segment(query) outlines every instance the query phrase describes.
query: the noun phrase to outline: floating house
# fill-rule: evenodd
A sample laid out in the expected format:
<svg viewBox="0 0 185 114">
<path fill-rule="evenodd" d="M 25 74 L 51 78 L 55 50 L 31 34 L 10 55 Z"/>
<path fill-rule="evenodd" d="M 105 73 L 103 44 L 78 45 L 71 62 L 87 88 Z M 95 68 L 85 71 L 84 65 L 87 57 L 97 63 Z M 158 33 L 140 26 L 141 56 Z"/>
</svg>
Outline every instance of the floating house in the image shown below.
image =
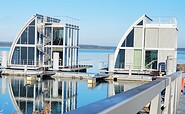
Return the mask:
<svg viewBox="0 0 185 114">
<path fill-rule="evenodd" d="M 122 73 L 126 73 L 130 72 L 135 73 L 147 73 L 154 70 L 163 71 L 165 71 L 167 56 L 170 56 L 174 61 L 174 63 L 177 56 L 176 49 L 177 51 L 177 42 L 178 34 L 177 23 L 176 19 L 171 17 L 167 18 L 151 18 L 145 15 L 141 17 L 129 28 L 121 39 L 118 45 L 114 54 L 109 56 L 109 71 L 111 72 Z M 174 65 L 176 65 L 175 62 Z M 176 66 L 173 67 L 176 68 Z"/>
<path fill-rule="evenodd" d="M 43 69 L 58 70 L 65 69 L 72 68 L 76 68 L 72 70 L 74 70 L 85 69 L 86 67 L 81 68 L 78 64 L 78 59 L 79 37 L 79 20 L 73 18 L 65 17 L 61 20 L 59 19 L 41 15 L 37 14 L 32 17 L 20 31 L 15 39 L 12 44 L 11 49 L 10 47 L 9 57 L 7 65 L 7 68 L 16 69 Z"/>
</svg>

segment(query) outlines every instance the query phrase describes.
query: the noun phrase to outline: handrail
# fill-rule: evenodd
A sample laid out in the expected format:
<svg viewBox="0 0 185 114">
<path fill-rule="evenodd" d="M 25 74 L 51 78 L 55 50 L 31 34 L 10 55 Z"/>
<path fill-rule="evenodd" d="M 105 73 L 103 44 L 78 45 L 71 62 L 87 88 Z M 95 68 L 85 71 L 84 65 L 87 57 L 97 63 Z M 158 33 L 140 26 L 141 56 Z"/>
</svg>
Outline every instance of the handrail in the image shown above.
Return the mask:
<svg viewBox="0 0 185 114">
<path fill-rule="evenodd" d="M 121 113 L 128 114 L 135 114 L 139 112 L 145 105 L 149 104 L 149 108 L 150 114 L 158 114 L 162 113 L 167 114 L 175 114 L 177 109 L 180 97 L 180 86 L 182 73 L 178 72 L 171 75 L 162 77 L 163 78 L 158 78 L 155 80 L 137 87 L 108 98 L 101 100 L 96 102 L 77 109 L 67 113 L 70 114 L 88 114 L 95 113 L 106 114 L 104 113 L 113 114 Z M 165 95 L 164 93 L 165 98 L 163 107 L 162 108 L 161 97 L 161 92 L 164 91 L 165 89 Z"/>
<path fill-rule="evenodd" d="M 145 68 L 149 68 L 147 67 L 152 64 L 158 60 L 153 60 L 150 62 L 146 65 L 145 64 Z"/>
</svg>

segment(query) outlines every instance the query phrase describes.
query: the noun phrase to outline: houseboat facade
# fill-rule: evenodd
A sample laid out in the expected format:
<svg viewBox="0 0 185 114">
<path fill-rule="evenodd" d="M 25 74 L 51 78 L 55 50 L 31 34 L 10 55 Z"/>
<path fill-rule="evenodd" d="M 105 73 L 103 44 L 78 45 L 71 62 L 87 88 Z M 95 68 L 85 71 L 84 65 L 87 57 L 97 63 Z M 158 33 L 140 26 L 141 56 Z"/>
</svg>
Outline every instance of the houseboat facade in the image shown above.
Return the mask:
<svg viewBox="0 0 185 114">
<path fill-rule="evenodd" d="M 153 19 L 145 15 L 144 15 L 138 19 L 127 31 L 121 39 L 118 45 L 114 54 L 114 55 L 110 56 L 109 59 L 109 71 L 120 73 L 127 73 L 131 71 L 136 73 L 140 72 L 141 73 L 146 73 L 151 71 L 152 70 L 165 71 L 167 57 L 170 56 L 172 60 L 173 58 L 174 60 L 174 65 L 176 65 L 175 57 L 176 59 L 177 57 L 177 42 L 178 34 L 177 23 L 176 19 L 171 17 L 169 18 L 155 18 Z M 176 68 L 176 66 L 173 67 Z"/>
<path fill-rule="evenodd" d="M 13 42 L 11 47 L 10 49 L 8 62 L 7 66 L 8 68 L 25 69 L 36 69 L 45 68 L 55 70 L 59 70 L 65 68 L 74 66 L 78 65 L 78 59 L 79 37 L 79 20 L 72 18 L 65 18 L 65 20 L 61 20 L 59 19 L 41 15 L 37 14 L 32 17 L 20 31 L 17 36 Z"/>
</svg>

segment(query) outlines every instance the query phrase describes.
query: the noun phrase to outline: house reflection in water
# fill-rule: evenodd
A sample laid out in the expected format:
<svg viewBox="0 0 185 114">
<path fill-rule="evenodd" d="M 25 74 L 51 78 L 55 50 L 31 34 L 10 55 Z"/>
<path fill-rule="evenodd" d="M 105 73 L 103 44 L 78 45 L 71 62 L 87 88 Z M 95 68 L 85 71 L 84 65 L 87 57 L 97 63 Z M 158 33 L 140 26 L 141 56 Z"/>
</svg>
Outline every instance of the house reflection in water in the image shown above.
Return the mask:
<svg viewBox="0 0 185 114">
<path fill-rule="evenodd" d="M 105 98 L 109 97 L 138 86 L 143 84 L 145 82 L 139 82 L 111 81 L 109 80 L 101 83 L 97 83 L 93 88 L 88 88 L 88 85 L 87 80 L 83 80 L 71 79 L 70 80 L 61 78 L 51 78 L 46 80 L 35 79 L 35 81 L 25 80 L 29 78 L 23 77 L 13 77 L 7 76 L 0 78 L 0 83 L 4 84 L 2 85 L 3 89 L 6 87 L 7 91 L 2 89 L 0 95 L 4 95 L 2 91 L 6 91 L 7 95 L 10 96 L 10 99 L 3 99 L 5 100 L 0 102 L 0 106 L 3 105 L 3 102 L 6 103 L 6 108 L 5 106 L 4 112 L 7 111 L 7 113 L 11 113 L 10 107 L 11 107 L 13 108 L 13 112 L 15 112 L 19 114 L 34 114 L 34 112 L 36 112 L 35 114 L 46 112 L 54 114 L 63 113 L 68 112 L 75 109 Z"/>
<path fill-rule="evenodd" d="M 14 100 L 14 105 L 17 109 L 18 110 L 22 112 L 22 113 L 29 114 L 33 112 L 39 112 L 46 111 L 50 113 L 64 113 L 77 108 L 77 81 L 73 80 L 65 80 L 56 79 L 44 81 L 38 81 L 31 85 L 27 85 L 26 80 L 27 79 L 22 77 L 18 78 L 17 77 L 14 79 L 10 79 L 9 88 L 10 86 L 11 95 L 13 102 Z"/>
</svg>

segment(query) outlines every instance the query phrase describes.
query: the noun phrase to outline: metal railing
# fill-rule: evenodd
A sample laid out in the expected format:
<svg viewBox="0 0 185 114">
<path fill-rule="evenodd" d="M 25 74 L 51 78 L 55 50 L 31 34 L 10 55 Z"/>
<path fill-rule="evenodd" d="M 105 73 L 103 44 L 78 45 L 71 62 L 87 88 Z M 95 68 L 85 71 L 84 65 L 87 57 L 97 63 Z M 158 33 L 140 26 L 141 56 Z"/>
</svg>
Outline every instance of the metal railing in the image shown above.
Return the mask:
<svg viewBox="0 0 185 114">
<path fill-rule="evenodd" d="M 177 25 L 177 22 L 175 17 L 151 17 L 152 19 L 152 21 L 147 21 L 147 24 L 173 24 Z"/>
<path fill-rule="evenodd" d="M 153 63 L 156 62 L 157 62 L 157 60 L 153 60 L 151 61 L 147 64 L 145 66 L 146 69 L 152 69 Z"/>
<path fill-rule="evenodd" d="M 64 67 L 73 68 L 77 68 L 82 67 L 93 66 L 93 61 L 90 59 L 86 59 L 82 60 L 78 60 L 78 62 L 76 61 L 69 61 L 67 66 Z M 59 67 L 63 67 L 63 61 L 61 60 L 59 60 Z"/>
<path fill-rule="evenodd" d="M 142 109 L 146 106 L 148 107 L 148 112 L 146 113 L 153 114 L 175 114 L 179 104 L 180 95 L 181 91 L 181 85 L 182 72 L 178 72 L 161 78 L 158 78 L 155 80 L 137 87 L 121 93 L 116 95 L 96 102 L 77 109 L 73 111 L 69 112 L 69 114 L 88 114 L 92 113 L 109 114 L 116 114 L 120 113 L 129 114 L 139 114 Z"/>
</svg>

